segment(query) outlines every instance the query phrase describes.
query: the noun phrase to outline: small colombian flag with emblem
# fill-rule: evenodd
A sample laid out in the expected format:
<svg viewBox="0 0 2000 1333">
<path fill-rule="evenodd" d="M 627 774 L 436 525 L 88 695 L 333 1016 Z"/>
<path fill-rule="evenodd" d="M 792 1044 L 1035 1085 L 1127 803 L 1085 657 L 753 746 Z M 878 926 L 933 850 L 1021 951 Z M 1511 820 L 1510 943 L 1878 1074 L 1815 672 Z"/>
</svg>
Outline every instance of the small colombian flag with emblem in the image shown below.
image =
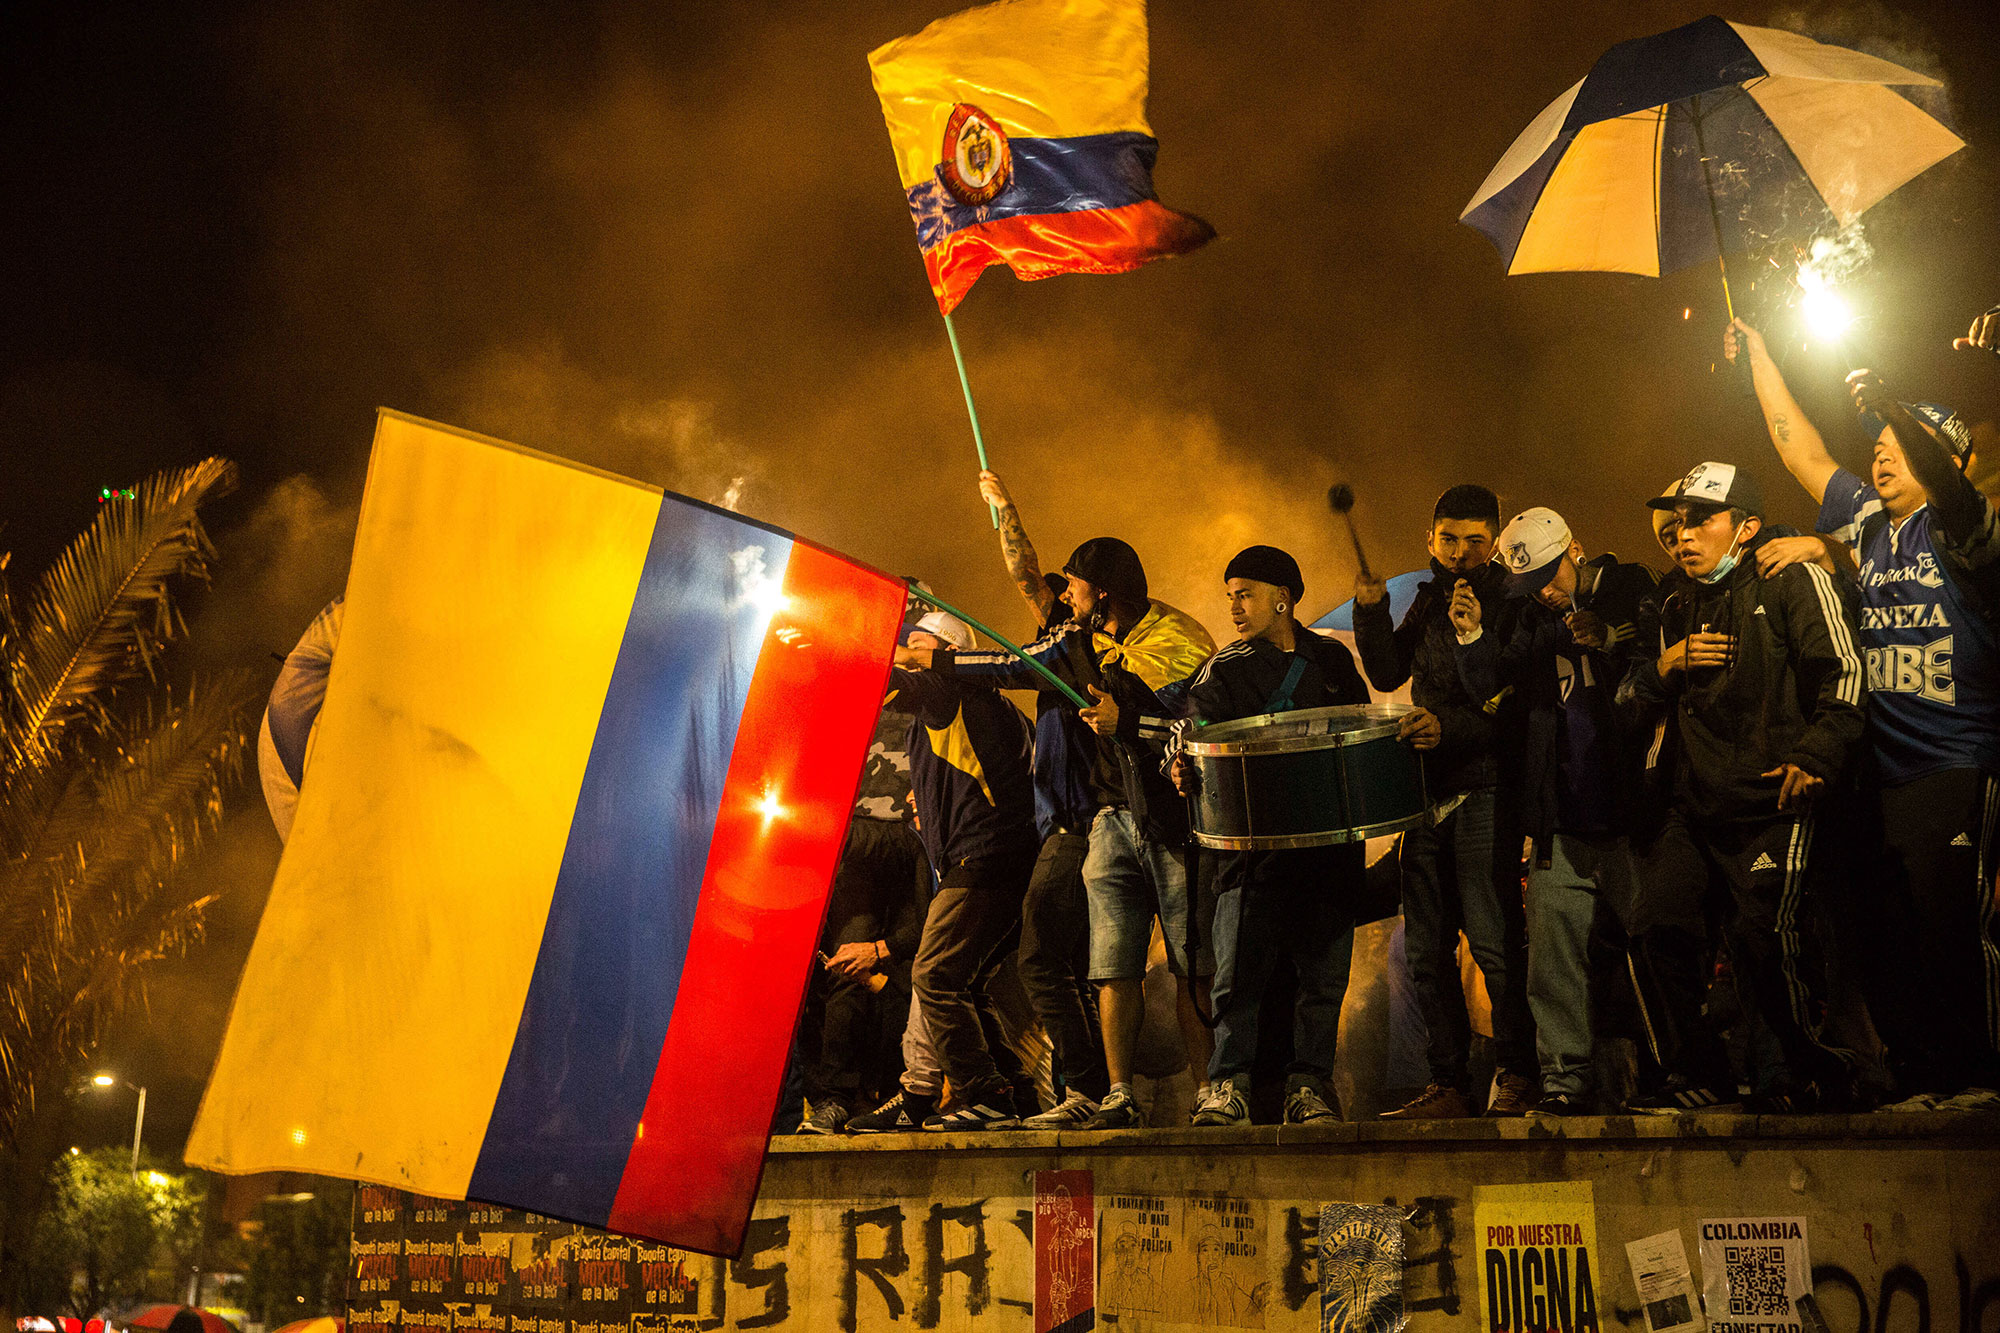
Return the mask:
<svg viewBox="0 0 2000 1333">
<path fill-rule="evenodd" d="M 506 1205 L 712 1253 L 735 1254 L 751 1211 L 796 1016 L 904 608 L 901 583 L 781 531 L 677 495 L 460 431 L 385 411 L 380 416 L 346 592 L 344 621 L 289 837 L 186 1157 L 190 1164 L 230 1173 L 297 1170 Z"/>
<path fill-rule="evenodd" d="M 1166 208 L 1156 198 L 1151 175 L 1159 146 L 1147 122 L 1148 40 L 1144 0 L 1001 0 L 947 17 L 872 52 L 869 59 L 932 287 L 942 311 L 949 315 L 987 266 L 1005 262 L 1024 281 L 1066 273 L 1115 273 L 1198 248 L 1215 235 L 1206 221 Z"/>
</svg>

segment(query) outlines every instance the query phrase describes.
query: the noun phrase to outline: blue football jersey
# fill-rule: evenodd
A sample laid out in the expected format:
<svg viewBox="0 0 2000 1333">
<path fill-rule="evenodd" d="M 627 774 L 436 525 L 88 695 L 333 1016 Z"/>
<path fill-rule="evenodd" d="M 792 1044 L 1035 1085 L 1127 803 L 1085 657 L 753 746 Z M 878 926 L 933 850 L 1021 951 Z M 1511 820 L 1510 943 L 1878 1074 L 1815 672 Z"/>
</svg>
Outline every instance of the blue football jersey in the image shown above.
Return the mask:
<svg viewBox="0 0 2000 1333">
<path fill-rule="evenodd" d="M 1894 785 L 1946 769 L 1971 768 L 2000 773 L 2000 645 L 1989 600 L 1972 582 L 1989 584 L 2000 563 L 1982 559 L 1976 573 L 1966 551 L 1954 549 L 1926 504 L 1896 528 L 1889 520 L 1871 483 L 1842 469 L 1834 474 L 1824 493 L 1818 530 L 1850 545 L 1858 564 L 1862 609 L 1859 635 L 1867 668 L 1871 725 L 1884 781 Z M 1975 554 L 1987 557 L 1991 544 L 1981 541 Z M 1986 526 L 1993 527 L 1994 513 L 1989 502 Z"/>
</svg>

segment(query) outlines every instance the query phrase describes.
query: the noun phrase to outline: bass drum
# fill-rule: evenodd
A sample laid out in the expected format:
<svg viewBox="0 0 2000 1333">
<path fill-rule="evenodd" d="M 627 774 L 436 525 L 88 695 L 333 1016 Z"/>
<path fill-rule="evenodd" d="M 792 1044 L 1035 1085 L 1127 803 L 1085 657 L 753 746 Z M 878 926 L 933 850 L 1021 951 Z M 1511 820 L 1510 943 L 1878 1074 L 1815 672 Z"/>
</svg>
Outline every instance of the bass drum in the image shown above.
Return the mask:
<svg viewBox="0 0 2000 1333">
<path fill-rule="evenodd" d="M 1428 802 L 1421 760 L 1414 750 L 1396 738 L 1401 718 L 1411 709 L 1393 705 L 1351 705 L 1254 716 L 1202 728 L 1184 746 L 1184 753 L 1200 774 L 1200 786 L 1193 803 L 1195 837 L 1202 846 L 1222 850 L 1278 850 L 1358 842 L 1415 827 L 1428 817 Z"/>
</svg>

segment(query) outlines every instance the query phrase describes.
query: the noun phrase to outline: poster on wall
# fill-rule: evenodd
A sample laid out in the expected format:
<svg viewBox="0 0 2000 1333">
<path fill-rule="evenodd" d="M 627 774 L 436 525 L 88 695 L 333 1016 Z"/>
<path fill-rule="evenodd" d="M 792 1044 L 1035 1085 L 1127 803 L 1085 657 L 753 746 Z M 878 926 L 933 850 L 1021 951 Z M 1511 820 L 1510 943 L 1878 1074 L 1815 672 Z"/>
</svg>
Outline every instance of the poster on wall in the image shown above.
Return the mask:
<svg viewBox="0 0 2000 1333">
<path fill-rule="evenodd" d="M 1088 1170 L 1044 1170 L 1035 1172 L 1035 1203 L 1033 1217 L 1033 1245 L 1035 1261 L 1034 1333 L 1083 1333 L 1096 1327 L 1096 1223 L 1092 1173 Z"/>
<path fill-rule="evenodd" d="M 1392 1207 L 1334 1203 L 1324 1205 L 1319 1218 L 1317 1267 L 1321 1297 L 1321 1333 L 1398 1333 L 1408 1321 L 1403 1299 L 1404 1242 L 1401 1210 Z"/>
<path fill-rule="evenodd" d="M 1485 1327 L 1492 1333 L 1528 1333 L 1557 1328 L 1573 1333 L 1599 1333 L 1596 1291 L 1599 1279 L 1592 1185 L 1585 1181 L 1514 1186 L 1479 1186 L 1474 1189 L 1474 1227 L 1480 1259 L 1480 1288 Z"/>
<path fill-rule="evenodd" d="M 1168 1263 L 1176 1257 L 1180 1201 L 1154 1195 L 1118 1194 L 1105 1197 L 1099 1224 L 1098 1308 L 1107 1318 L 1140 1321 L 1165 1321 Z"/>
<path fill-rule="evenodd" d="M 1703 1322 L 1682 1237 L 1677 1229 L 1630 1242 L 1625 1246 L 1648 1333 L 1698 1333 Z"/>
<path fill-rule="evenodd" d="M 1223 1195 L 1196 1195 L 1177 1201 L 1181 1209 L 1181 1238 L 1169 1267 L 1169 1317 L 1179 1323 L 1207 1328 L 1263 1329 L 1271 1289 L 1265 1240 L 1266 1206 L 1260 1201 Z"/>
<path fill-rule="evenodd" d="M 1805 1217 L 1766 1217 L 1762 1218 L 1702 1219 L 1699 1224 L 1699 1252 L 1710 1333 L 1800 1333 L 1802 1322 L 1795 1303 L 1812 1291 Z"/>
</svg>

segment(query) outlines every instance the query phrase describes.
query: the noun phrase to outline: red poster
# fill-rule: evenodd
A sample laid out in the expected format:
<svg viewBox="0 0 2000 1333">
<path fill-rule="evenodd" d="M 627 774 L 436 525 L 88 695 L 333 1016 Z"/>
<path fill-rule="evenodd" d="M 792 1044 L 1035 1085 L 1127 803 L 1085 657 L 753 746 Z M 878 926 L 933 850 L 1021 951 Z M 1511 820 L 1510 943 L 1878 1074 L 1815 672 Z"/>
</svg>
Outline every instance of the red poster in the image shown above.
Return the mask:
<svg viewBox="0 0 2000 1333">
<path fill-rule="evenodd" d="M 1092 1174 L 1089 1170 L 1036 1171 L 1033 1239 L 1036 1268 L 1034 1333 L 1082 1333 L 1095 1328 L 1096 1229 Z"/>
</svg>

